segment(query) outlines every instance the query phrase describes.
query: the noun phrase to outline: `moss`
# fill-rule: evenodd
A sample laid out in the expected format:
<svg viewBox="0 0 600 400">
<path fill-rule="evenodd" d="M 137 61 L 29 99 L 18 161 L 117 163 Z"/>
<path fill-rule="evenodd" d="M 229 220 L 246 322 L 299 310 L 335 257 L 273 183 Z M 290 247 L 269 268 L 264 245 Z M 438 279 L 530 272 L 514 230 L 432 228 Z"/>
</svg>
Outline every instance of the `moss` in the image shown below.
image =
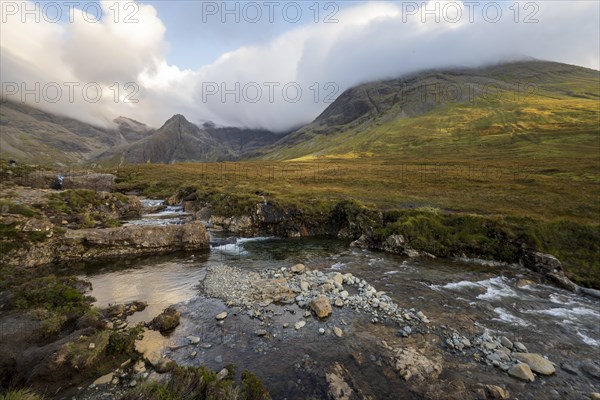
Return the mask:
<svg viewBox="0 0 600 400">
<path fill-rule="evenodd" d="M 246 370 L 242 372 L 242 387 L 241 400 L 266 400 L 271 398 L 268 392 L 264 386 L 261 380 L 252 373 Z"/>
<path fill-rule="evenodd" d="M 26 217 L 34 217 L 39 215 L 39 212 L 24 204 L 19 204 L 9 200 L 0 199 L 0 214 L 13 214 L 20 215 Z"/>
<path fill-rule="evenodd" d="M 166 332 L 171 330 L 178 326 L 180 322 L 180 312 L 172 307 L 167 307 L 161 314 L 157 316 L 151 321 L 149 325 L 152 329 L 157 330 L 161 332 Z"/>
<path fill-rule="evenodd" d="M 103 358 L 109 343 L 109 332 L 105 331 L 100 331 L 90 336 L 83 336 L 74 341 L 69 343 L 63 348 L 61 356 L 75 369 L 81 371 L 91 369 L 97 367 L 98 361 Z M 94 343 L 94 348 L 92 349 L 88 348 L 90 343 Z"/>
<path fill-rule="evenodd" d="M 99 225 L 106 227 L 117 227 L 122 224 L 115 218 L 115 214 L 131 201 L 128 197 L 119 193 L 114 193 L 107 197 L 101 196 L 95 191 L 84 189 L 74 189 L 48 195 L 48 203 L 44 210 L 48 215 L 56 214 L 71 221 L 77 221 L 77 227 L 82 228 L 93 228 Z"/>
<path fill-rule="evenodd" d="M 486 217 L 474 215 L 454 214 L 445 214 L 433 209 L 417 209 L 413 210 L 396 210 L 385 212 L 383 219 L 385 224 L 376 230 L 375 235 L 377 240 L 384 241 L 386 237 L 392 234 L 399 234 L 404 236 L 411 247 L 417 250 L 427 252 L 440 257 L 458 256 L 464 254 L 470 257 L 478 257 L 507 262 L 516 262 L 520 258 L 522 243 L 514 233 L 519 227 L 510 225 L 500 218 Z"/>
<path fill-rule="evenodd" d="M 113 227 L 119 227 L 122 225 L 121 222 L 112 218 L 105 218 L 103 222 L 105 226 L 110 228 Z"/>
<path fill-rule="evenodd" d="M 13 308 L 24 311 L 28 310 L 33 312 L 42 321 L 39 333 L 44 337 L 50 337 L 60 333 L 65 323 L 81 316 L 88 312 L 94 299 L 83 294 L 86 283 L 75 277 L 59 277 L 52 275 L 41 277 L 33 277 L 25 272 L 17 272 L 17 276 L 8 278 L 2 285 L 10 290 L 13 294 L 11 304 Z"/>
<path fill-rule="evenodd" d="M 47 232 L 28 231 L 24 231 L 17 229 L 18 223 L 13 223 L 11 224 L 0 224 L 0 255 L 7 254 L 12 251 L 29 248 L 32 244 L 44 242 L 48 239 Z"/>
<path fill-rule="evenodd" d="M 253 374 L 247 371 L 242 372 L 242 379 L 241 390 L 234 381 L 235 369 L 232 365 L 227 368 L 231 376 L 224 380 L 218 381 L 215 373 L 204 366 L 196 367 L 184 367 L 176 366 L 171 373 L 168 381 L 163 383 L 153 382 L 147 382 L 130 391 L 125 395 L 124 399 L 129 400 L 185 400 L 189 399 L 204 400 L 235 400 L 239 399 L 256 400 L 263 400 L 270 399 L 268 392 L 260 380 Z"/>
<path fill-rule="evenodd" d="M 88 213 L 84 213 L 86 214 L 83 214 L 80 223 L 80 227 L 84 229 L 89 228 L 93 228 L 96 226 L 96 222 L 92 216 Z"/>
<path fill-rule="evenodd" d="M 0 400 L 44 400 L 45 398 L 44 396 L 36 394 L 35 392 L 30 389 L 19 389 L 17 390 L 10 390 L 5 394 L 0 396 Z"/>
<path fill-rule="evenodd" d="M 116 355 L 126 355 L 131 357 L 135 356 L 135 351 L 134 349 L 135 345 L 135 341 L 138 336 L 142 331 L 143 328 L 140 326 L 136 326 L 135 328 L 129 329 L 123 332 L 118 331 L 114 331 L 110 333 L 106 350 L 107 354 L 115 356 Z"/>
</svg>

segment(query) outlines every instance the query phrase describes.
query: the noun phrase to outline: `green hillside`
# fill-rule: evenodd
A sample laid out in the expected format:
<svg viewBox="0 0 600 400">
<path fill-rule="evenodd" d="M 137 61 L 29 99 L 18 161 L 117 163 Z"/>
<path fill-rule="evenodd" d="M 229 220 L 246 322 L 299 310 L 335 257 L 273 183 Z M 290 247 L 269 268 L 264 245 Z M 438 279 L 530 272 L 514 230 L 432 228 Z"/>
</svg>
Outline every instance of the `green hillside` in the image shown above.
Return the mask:
<svg viewBox="0 0 600 400">
<path fill-rule="evenodd" d="M 342 158 L 365 156 L 385 157 L 446 155 L 453 152 L 460 153 L 459 157 L 512 157 L 597 156 L 600 115 L 600 76 L 598 71 L 562 64 L 536 61 L 510 64 L 474 70 L 429 72 L 396 80 L 366 84 L 345 92 L 313 123 L 285 138 L 258 157 L 265 159 L 301 159 L 334 156 Z"/>
</svg>

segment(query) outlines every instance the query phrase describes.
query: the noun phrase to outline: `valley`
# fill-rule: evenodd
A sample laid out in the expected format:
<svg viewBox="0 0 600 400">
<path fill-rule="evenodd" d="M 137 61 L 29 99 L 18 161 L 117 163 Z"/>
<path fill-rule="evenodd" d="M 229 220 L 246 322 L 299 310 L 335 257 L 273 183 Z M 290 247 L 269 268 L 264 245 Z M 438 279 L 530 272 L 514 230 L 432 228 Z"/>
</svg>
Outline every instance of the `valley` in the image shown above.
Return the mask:
<svg viewBox="0 0 600 400">
<path fill-rule="evenodd" d="M 24 388 L 49 398 L 114 399 L 212 398 L 453 399 L 598 399 L 600 330 L 598 330 L 600 277 L 600 73 L 593 69 L 533 60 L 471 69 L 430 70 L 348 88 L 311 123 L 288 133 L 194 122 L 178 113 L 156 128 L 123 116 L 100 128 L 13 102 L 0 102 L 0 306 L 2 389 Z"/>
</svg>

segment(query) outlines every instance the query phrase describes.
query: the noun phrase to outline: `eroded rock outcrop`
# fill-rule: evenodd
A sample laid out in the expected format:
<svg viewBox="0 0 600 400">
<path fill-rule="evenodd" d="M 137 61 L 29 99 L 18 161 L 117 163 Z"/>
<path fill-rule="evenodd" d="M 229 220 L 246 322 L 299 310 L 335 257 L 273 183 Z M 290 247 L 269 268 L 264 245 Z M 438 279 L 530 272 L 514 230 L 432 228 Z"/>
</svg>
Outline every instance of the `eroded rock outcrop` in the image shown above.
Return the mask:
<svg viewBox="0 0 600 400">
<path fill-rule="evenodd" d="M 181 225 L 147 226 L 127 226 L 120 228 L 96 229 L 88 229 L 68 231 L 65 235 L 65 249 L 57 255 L 58 261 L 77 259 L 99 258 L 123 255 L 139 255 L 180 251 L 198 250 L 208 248 L 209 242 L 207 231 L 199 221 Z"/>
<path fill-rule="evenodd" d="M 558 286 L 574 292 L 578 290 L 578 287 L 566 277 L 561 262 L 555 257 L 549 254 L 533 251 L 529 251 L 524 254 L 522 258 L 523 265 L 527 268 L 539 273 L 551 281 Z"/>
<path fill-rule="evenodd" d="M 12 253 L 6 261 L 9 265 L 17 265 L 31 267 L 56 262 L 73 261 L 93 259 L 103 259 L 121 256 L 136 256 L 154 254 L 164 254 L 179 251 L 191 251 L 209 248 L 209 236 L 204 226 L 200 221 L 190 223 L 179 225 L 149 226 L 127 226 L 116 228 L 67 230 L 64 235 L 51 238 L 46 241 Z"/>
</svg>

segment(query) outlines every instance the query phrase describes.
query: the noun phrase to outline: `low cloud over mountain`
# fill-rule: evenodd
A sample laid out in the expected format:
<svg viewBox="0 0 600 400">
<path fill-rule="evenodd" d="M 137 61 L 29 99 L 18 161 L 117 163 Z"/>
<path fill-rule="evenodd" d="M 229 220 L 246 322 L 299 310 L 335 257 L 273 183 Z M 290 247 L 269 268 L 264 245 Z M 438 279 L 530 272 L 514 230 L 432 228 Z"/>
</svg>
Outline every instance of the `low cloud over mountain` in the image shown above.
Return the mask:
<svg viewBox="0 0 600 400">
<path fill-rule="evenodd" d="M 10 3 L 35 9 L 33 2 L 2 2 L 1 69 L 2 95 L 9 100 L 26 102 L 46 110 L 67 115 L 97 125 L 110 126 L 115 116 L 124 115 L 157 127 L 174 114 L 182 113 L 198 124 L 210 120 L 222 125 L 285 131 L 311 121 L 347 88 L 363 82 L 394 77 L 423 69 L 462 66 L 472 67 L 531 56 L 599 69 L 598 47 L 599 3 L 588 1 L 529 2 L 530 8 L 510 9 L 511 4 L 483 2 L 467 7 L 462 2 L 442 1 L 393 3 L 389 2 L 358 3 L 342 8 L 335 16 L 337 23 L 319 23 L 287 24 L 276 21 L 276 35 L 222 54 L 214 62 L 191 69 L 183 69 L 169 62 L 169 48 L 179 44 L 166 41 L 167 27 L 152 4 L 136 3 L 134 22 L 126 20 L 131 3 L 101 0 L 102 20 L 93 22 L 92 10 L 71 9 L 71 15 L 58 22 L 39 18 L 5 6 Z M 201 15 L 190 11 L 189 20 L 197 19 L 198 30 L 204 29 Z M 231 20 L 229 29 L 242 32 L 248 26 Z M 37 92 L 23 95 L 22 88 Z M 138 103 L 126 103 L 125 99 L 134 99 Z M 177 7 L 187 7 L 182 1 Z M 96 96 L 99 87 L 103 95 Z"/>
</svg>

